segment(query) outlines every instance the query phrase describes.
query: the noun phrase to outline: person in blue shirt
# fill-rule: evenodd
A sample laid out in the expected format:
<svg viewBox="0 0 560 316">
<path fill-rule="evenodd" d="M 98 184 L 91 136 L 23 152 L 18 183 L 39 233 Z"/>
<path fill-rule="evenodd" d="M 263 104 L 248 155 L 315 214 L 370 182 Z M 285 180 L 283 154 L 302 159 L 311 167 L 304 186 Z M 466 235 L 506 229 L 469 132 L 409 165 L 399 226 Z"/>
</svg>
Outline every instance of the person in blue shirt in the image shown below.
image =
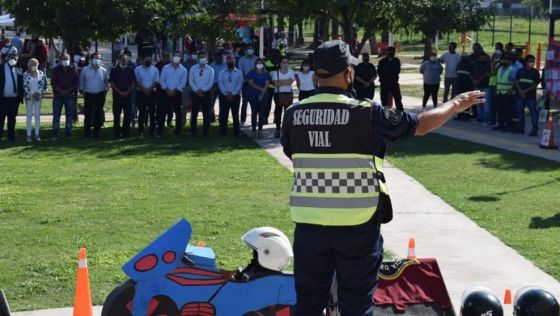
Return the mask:
<svg viewBox="0 0 560 316">
<path fill-rule="evenodd" d="M 256 61 L 254 69 L 247 74 L 246 79 L 248 83 L 247 93 L 251 107 L 252 114 L 251 112 L 252 135 L 253 137 L 262 138 L 262 129 L 265 118 L 264 116 L 266 112 L 266 96 L 268 88 L 268 84 L 270 83 L 271 79 L 270 75 L 264 71 L 264 60 L 259 57 Z M 258 133 L 257 130 L 257 123 L 258 125 Z M 258 117 L 258 124 L 257 121 L 257 115 Z"/>
<path fill-rule="evenodd" d="M 427 102 L 430 96 L 431 96 L 433 103 L 433 107 L 436 108 L 437 106 L 437 100 L 441 77 L 443 70 L 442 65 L 438 62 L 436 53 L 432 52 L 430 55 L 430 59 L 423 62 L 420 68 L 420 73 L 423 74 L 424 88 L 424 93 L 423 97 L 422 108 L 425 110 Z"/>
<path fill-rule="evenodd" d="M 181 109 L 182 101 L 182 94 L 186 86 L 188 70 L 181 64 L 181 53 L 177 50 L 172 58 L 172 62 L 164 66 L 161 72 L 160 78 L 161 92 L 161 107 L 158 103 L 157 118 L 157 137 L 161 137 L 163 133 L 165 120 L 166 116 L 169 111 L 174 111 L 176 119 L 175 130 L 175 135 L 179 135 L 183 126 Z"/>
<path fill-rule="evenodd" d="M 211 118 L 211 122 L 215 122 L 215 110 L 214 110 L 216 99 L 218 98 L 219 92 L 218 80 L 218 76 L 222 70 L 226 69 L 227 67 L 224 61 L 223 55 L 221 51 L 219 51 L 214 54 L 213 62 L 208 65 L 214 70 L 215 77 L 214 75 L 214 82 L 212 88 L 210 92 Z"/>
<path fill-rule="evenodd" d="M 235 67 L 235 56 L 229 55 L 226 60 L 227 68 L 222 70 L 217 76 L 220 93 L 219 108 L 219 115 L 220 135 L 224 137 L 227 133 L 227 128 L 229 113 L 231 109 L 233 121 L 233 133 L 235 137 L 239 136 L 240 132 L 239 113 L 240 95 L 243 84 L 243 73 Z"/>
</svg>

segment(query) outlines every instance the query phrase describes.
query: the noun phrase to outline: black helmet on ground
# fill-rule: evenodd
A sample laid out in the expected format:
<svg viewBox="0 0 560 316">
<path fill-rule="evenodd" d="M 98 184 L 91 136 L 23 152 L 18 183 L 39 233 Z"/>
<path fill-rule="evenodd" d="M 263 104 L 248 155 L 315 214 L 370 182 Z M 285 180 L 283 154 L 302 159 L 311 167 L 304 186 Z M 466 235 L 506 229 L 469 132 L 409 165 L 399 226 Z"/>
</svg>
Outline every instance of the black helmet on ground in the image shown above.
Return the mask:
<svg viewBox="0 0 560 316">
<path fill-rule="evenodd" d="M 517 292 L 514 299 L 514 316 L 560 316 L 560 307 L 558 302 L 551 293 L 541 288 L 535 287 L 524 287 Z"/>
<path fill-rule="evenodd" d="M 468 288 L 467 288 L 463 294 L 460 315 L 463 316 L 503 316 L 503 308 L 498 298 L 494 295 L 490 289 L 482 286 L 473 286 Z"/>
</svg>

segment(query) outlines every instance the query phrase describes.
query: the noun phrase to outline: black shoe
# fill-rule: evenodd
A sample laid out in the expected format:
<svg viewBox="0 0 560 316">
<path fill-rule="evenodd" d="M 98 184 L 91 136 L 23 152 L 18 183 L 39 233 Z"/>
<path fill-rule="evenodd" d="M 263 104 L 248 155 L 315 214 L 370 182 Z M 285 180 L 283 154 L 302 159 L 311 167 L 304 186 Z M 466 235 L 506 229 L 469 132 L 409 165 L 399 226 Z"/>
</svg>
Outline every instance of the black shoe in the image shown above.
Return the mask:
<svg viewBox="0 0 560 316">
<path fill-rule="evenodd" d="M 275 138 L 280 138 L 281 134 L 280 130 L 277 129 L 274 135 Z"/>
<path fill-rule="evenodd" d="M 537 129 L 533 129 L 528 135 L 529 136 L 533 136 L 531 137 L 538 136 L 538 131 Z"/>
</svg>

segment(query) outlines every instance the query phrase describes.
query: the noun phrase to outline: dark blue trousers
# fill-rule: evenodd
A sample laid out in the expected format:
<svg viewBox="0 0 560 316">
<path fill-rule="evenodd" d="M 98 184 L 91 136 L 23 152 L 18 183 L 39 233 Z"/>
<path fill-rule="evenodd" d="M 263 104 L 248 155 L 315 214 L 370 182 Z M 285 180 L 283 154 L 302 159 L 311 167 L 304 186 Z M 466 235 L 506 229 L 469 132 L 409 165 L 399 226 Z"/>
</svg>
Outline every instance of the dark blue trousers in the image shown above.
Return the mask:
<svg viewBox="0 0 560 316">
<path fill-rule="evenodd" d="M 378 283 L 378 271 L 383 258 L 383 239 L 380 233 L 380 225 L 375 217 L 363 224 L 355 226 L 324 226 L 304 224 L 296 224 L 294 239 L 294 269 L 297 301 L 295 309 L 295 316 L 323 316 L 323 309 L 327 307 L 333 276 L 336 272 L 338 287 L 338 297 L 341 314 L 350 316 L 373 315 L 373 306 L 372 302 L 373 294 Z"/>
</svg>

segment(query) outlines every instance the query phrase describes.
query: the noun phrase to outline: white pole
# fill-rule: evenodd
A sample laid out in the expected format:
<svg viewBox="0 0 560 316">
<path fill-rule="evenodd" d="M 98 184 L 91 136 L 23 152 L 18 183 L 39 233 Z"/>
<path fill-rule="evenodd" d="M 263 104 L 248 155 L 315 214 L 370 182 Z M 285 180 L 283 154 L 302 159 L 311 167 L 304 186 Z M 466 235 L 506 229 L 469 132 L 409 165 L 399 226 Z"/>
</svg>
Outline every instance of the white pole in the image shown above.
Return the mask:
<svg viewBox="0 0 560 316">
<path fill-rule="evenodd" d="M 260 27 L 259 40 L 259 57 L 262 58 L 264 57 L 264 26 L 262 26 Z M 264 10 L 264 0 L 261 0 L 261 7 L 260 5 L 261 10 Z"/>
<path fill-rule="evenodd" d="M 391 32 L 389 32 L 388 35 L 388 45 L 389 47 L 393 47 L 394 45 L 393 33 Z"/>
<path fill-rule="evenodd" d="M 434 50 L 439 56 L 439 31 L 436 31 L 435 40 L 435 50 Z"/>
</svg>

